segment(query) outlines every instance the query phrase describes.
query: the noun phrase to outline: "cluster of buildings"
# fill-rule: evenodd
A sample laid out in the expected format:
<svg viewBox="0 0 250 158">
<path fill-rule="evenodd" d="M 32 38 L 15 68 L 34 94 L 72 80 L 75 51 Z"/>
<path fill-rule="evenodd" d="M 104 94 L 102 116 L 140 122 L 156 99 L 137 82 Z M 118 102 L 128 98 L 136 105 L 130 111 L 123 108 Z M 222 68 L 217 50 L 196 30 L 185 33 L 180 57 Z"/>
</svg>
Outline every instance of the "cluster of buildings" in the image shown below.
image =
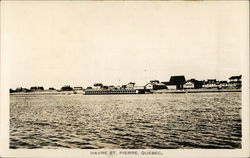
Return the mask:
<svg viewBox="0 0 250 158">
<path fill-rule="evenodd" d="M 31 87 L 29 88 L 31 89 L 20 87 L 16 88 L 15 90 L 11 89 L 10 88 L 10 93 L 17 92 L 29 92 L 40 91 L 44 91 L 44 87 L 40 86 L 33 86 Z"/>
<path fill-rule="evenodd" d="M 160 82 L 157 80 L 153 80 L 149 82 L 149 83 L 145 85 L 145 89 L 153 90 L 166 89 L 172 90 L 179 89 L 196 89 L 205 88 L 210 89 L 214 88 L 219 89 L 240 89 L 242 85 L 242 81 L 241 80 L 242 76 L 241 75 L 237 76 L 233 76 L 229 78 L 229 81 L 223 80 L 224 81 L 219 81 L 215 79 L 209 79 L 200 81 L 193 78 L 188 80 L 185 79 L 185 76 L 181 75 L 183 76 L 171 76 L 169 81 L 165 82 Z"/>
<path fill-rule="evenodd" d="M 110 86 L 104 85 L 101 83 L 95 83 L 92 87 L 88 87 L 85 89 L 82 87 L 72 87 L 68 85 L 64 86 L 59 90 L 56 91 L 75 91 L 94 90 L 127 90 L 131 89 L 138 90 L 143 90 L 147 91 L 165 89 L 173 90 L 184 89 L 196 89 L 205 88 L 210 89 L 214 88 L 219 89 L 240 89 L 242 84 L 241 77 L 242 79 L 242 75 L 230 77 L 228 81 L 224 80 L 223 81 L 219 81 L 215 79 L 209 79 L 200 81 L 192 78 L 193 79 L 186 80 L 184 75 L 180 75 L 182 76 L 171 76 L 169 80 L 170 81 L 162 82 L 158 81 L 160 80 L 151 80 L 150 82 L 143 86 L 136 86 L 136 83 L 132 82 L 129 82 L 128 84 L 120 86 L 108 85 Z M 20 87 L 15 90 L 10 89 L 10 93 L 15 92 L 27 92 L 40 91 L 44 91 L 44 88 L 41 86 L 33 86 L 29 89 Z M 51 91 L 56 89 L 52 87 L 51 87 L 47 90 Z"/>
</svg>

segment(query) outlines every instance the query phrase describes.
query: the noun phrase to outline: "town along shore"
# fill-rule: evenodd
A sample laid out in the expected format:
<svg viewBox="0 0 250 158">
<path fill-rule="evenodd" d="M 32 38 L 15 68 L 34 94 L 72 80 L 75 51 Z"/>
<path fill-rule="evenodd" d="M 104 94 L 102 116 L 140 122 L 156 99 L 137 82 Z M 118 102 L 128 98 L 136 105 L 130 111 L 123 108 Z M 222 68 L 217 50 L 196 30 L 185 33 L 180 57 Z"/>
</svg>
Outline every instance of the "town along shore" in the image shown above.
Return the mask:
<svg viewBox="0 0 250 158">
<path fill-rule="evenodd" d="M 188 89 L 172 90 L 166 89 L 156 90 L 148 91 L 144 94 L 161 94 L 178 93 L 211 93 L 228 92 L 240 92 L 243 90 L 239 89 L 209 89 L 203 88 L 205 89 Z M 46 90 L 44 91 L 40 91 L 22 92 L 18 92 L 10 93 L 10 95 L 82 95 L 84 94 L 84 90 L 73 91 L 62 91 L 50 90 Z M 120 95 L 122 95 L 121 93 Z M 139 95 L 138 93 L 137 95 Z"/>
</svg>

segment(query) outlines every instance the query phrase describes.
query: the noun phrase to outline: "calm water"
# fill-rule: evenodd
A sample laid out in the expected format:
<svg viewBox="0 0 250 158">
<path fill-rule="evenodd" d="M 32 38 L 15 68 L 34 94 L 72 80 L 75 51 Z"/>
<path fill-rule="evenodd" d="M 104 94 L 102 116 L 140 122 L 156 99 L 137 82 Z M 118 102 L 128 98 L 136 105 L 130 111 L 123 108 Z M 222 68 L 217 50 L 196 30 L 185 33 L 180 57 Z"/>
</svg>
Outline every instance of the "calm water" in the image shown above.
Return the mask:
<svg viewBox="0 0 250 158">
<path fill-rule="evenodd" d="M 36 95 L 10 96 L 10 148 L 80 148 L 85 149 L 108 148 L 139 149 L 152 148 L 163 148 L 168 149 L 175 148 L 241 148 L 241 93 L 210 93 L 188 94 L 161 94 L 129 95 L 95 96 L 73 95 Z"/>
</svg>

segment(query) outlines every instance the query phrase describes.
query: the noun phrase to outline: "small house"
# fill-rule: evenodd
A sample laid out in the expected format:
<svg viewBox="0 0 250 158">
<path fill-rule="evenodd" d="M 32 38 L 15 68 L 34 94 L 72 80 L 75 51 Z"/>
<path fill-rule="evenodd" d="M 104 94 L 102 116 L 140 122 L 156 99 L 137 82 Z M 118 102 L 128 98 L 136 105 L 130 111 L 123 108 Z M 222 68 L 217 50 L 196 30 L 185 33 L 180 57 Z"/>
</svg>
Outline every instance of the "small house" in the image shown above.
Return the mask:
<svg viewBox="0 0 250 158">
<path fill-rule="evenodd" d="M 195 89 L 202 88 L 203 84 L 203 81 L 199 81 L 195 79 L 191 79 L 187 81 L 186 81 L 184 85 L 183 83 L 183 88 L 186 89 Z"/>
<path fill-rule="evenodd" d="M 75 87 L 72 89 L 77 90 L 83 90 L 83 87 Z"/>
<path fill-rule="evenodd" d="M 122 89 L 126 89 L 128 87 L 126 85 L 122 85 L 121 88 Z"/>
<path fill-rule="evenodd" d="M 156 84 L 160 83 L 159 80 L 151 80 L 150 83 Z"/>
<path fill-rule="evenodd" d="M 12 93 L 16 91 L 12 89 L 9 89 L 9 93 Z"/>
<path fill-rule="evenodd" d="M 203 86 L 205 88 L 218 88 L 219 86 L 218 81 L 217 83 L 216 79 L 208 79 Z"/>
<path fill-rule="evenodd" d="M 229 78 L 230 82 L 229 80 L 229 84 L 231 87 L 240 88 L 241 88 L 242 84 L 242 79 L 241 81 L 242 75 L 238 75 L 240 76 L 233 76 Z"/>
<path fill-rule="evenodd" d="M 113 90 L 117 88 L 113 85 L 109 85 L 111 86 L 108 86 L 108 89 Z"/>
<path fill-rule="evenodd" d="M 133 89 L 135 85 L 135 83 L 133 82 L 129 82 L 126 86 L 126 88 L 131 89 Z"/>
<path fill-rule="evenodd" d="M 30 90 L 26 88 L 18 87 L 19 88 L 15 88 L 17 89 L 12 91 L 14 92 L 29 92 Z"/>
<path fill-rule="evenodd" d="M 15 92 L 22 92 L 23 90 L 23 88 L 21 87 L 17 87 L 19 88 L 16 88 Z"/>
<path fill-rule="evenodd" d="M 227 81 L 219 81 L 220 88 L 228 88 L 229 86 Z"/>
<path fill-rule="evenodd" d="M 68 85 L 66 85 L 62 87 L 61 90 L 64 91 L 72 91 L 74 89 Z"/>
<path fill-rule="evenodd" d="M 31 91 L 36 91 L 38 87 L 34 86 L 33 86 L 31 87 L 30 88 Z"/>
<path fill-rule="evenodd" d="M 40 86 L 33 86 L 29 89 L 32 91 L 43 91 L 44 89 L 44 87 Z"/>
<path fill-rule="evenodd" d="M 233 76 L 229 78 L 230 82 L 240 82 L 242 77 L 242 75 L 238 75 L 240 76 Z"/>
<path fill-rule="evenodd" d="M 40 86 L 38 86 L 37 89 L 39 91 L 44 91 L 44 87 Z"/>
<path fill-rule="evenodd" d="M 103 84 L 101 83 L 95 83 L 94 85 L 94 89 L 102 89 L 103 88 Z"/>
<path fill-rule="evenodd" d="M 110 88 L 108 87 L 110 86 L 104 86 L 101 88 L 106 89 Z"/>
<path fill-rule="evenodd" d="M 161 83 L 153 82 L 151 82 L 145 85 L 145 89 L 150 90 L 155 90 L 166 89 L 167 88 L 165 84 Z"/>
<path fill-rule="evenodd" d="M 186 82 L 183 86 L 184 89 L 194 89 L 195 87 L 195 86 L 194 82 L 193 82 L 189 80 L 189 81 Z"/>
</svg>

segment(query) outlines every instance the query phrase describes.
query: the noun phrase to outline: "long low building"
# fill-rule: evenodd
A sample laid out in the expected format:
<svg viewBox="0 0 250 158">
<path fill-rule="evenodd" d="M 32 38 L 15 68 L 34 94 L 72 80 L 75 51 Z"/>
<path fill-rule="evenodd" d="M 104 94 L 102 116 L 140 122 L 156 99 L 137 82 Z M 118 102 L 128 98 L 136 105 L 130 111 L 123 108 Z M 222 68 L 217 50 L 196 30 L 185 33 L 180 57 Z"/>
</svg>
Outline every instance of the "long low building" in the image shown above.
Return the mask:
<svg viewBox="0 0 250 158">
<path fill-rule="evenodd" d="M 119 89 L 121 90 L 85 90 L 84 94 L 87 95 L 105 95 L 120 94 L 141 94 L 146 92 L 144 91 L 137 90 L 133 89 L 129 89 L 125 90 Z"/>
<path fill-rule="evenodd" d="M 145 89 L 150 90 L 154 90 L 167 89 L 166 85 L 162 83 L 157 82 L 159 83 L 151 82 L 145 85 Z"/>
</svg>

